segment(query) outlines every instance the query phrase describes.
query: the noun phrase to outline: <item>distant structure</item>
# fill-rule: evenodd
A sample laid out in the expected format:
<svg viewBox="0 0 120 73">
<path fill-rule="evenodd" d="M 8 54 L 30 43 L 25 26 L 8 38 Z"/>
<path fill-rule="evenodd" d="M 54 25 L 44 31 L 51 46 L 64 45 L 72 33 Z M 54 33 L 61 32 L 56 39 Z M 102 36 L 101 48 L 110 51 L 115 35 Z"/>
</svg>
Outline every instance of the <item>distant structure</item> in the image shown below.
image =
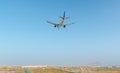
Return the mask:
<svg viewBox="0 0 120 73">
<path fill-rule="evenodd" d="M 47 65 L 43 65 L 39 66 L 22 66 L 22 68 L 35 68 L 39 67 L 40 68 L 47 67 Z"/>
<path fill-rule="evenodd" d="M 95 67 L 102 67 L 102 63 L 97 61 L 95 62 L 90 63 L 86 66 Z"/>
</svg>

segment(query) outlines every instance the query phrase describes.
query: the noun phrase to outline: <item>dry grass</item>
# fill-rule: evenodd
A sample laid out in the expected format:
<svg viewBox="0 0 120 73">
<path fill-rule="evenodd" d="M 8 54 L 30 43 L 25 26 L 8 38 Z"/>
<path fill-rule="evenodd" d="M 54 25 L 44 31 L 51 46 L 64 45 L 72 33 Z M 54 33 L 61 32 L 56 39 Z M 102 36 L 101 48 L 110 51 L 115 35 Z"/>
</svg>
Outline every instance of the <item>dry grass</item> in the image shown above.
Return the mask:
<svg viewBox="0 0 120 73">
<path fill-rule="evenodd" d="M 120 73 L 120 68 L 115 67 L 115 68 L 101 67 L 36 67 L 34 68 L 30 67 L 32 68 L 28 68 L 16 67 L 18 66 L 14 67 L 10 67 L 4 66 L 5 67 L 0 67 L 0 73 L 24 73 L 25 70 L 28 70 L 32 72 L 33 73 Z"/>
</svg>

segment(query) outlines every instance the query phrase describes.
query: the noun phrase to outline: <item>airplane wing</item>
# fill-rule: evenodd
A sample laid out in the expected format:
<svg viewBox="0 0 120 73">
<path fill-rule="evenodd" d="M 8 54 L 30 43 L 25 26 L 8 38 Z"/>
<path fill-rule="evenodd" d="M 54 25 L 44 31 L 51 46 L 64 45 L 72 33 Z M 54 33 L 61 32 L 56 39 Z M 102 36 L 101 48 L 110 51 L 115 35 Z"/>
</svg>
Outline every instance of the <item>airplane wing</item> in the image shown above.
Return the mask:
<svg viewBox="0 0 120 73">
<path fill-rule="evenodd" d="M 48 21 L 47 22 L 54 25 L 56 25 L 58 24 Z"/>
<path fill-rule="evenodd" d="M 76 24 L 74 23 L 70 23 L 68 24 L 64 24 L 67 26 L 72 24 Z"/>
</svg>

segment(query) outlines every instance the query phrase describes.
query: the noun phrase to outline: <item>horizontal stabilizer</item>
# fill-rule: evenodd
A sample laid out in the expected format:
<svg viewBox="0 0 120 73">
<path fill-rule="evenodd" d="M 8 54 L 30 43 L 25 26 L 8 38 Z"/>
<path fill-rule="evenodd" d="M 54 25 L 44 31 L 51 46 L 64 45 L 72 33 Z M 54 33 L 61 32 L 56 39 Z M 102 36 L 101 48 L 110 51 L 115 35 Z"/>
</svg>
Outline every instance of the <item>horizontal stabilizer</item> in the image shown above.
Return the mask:
<svg viewBox="0 0 120 73">
<path fill-rule="evenodd" d="M 70 18 L 71 17 L 64 17 L 60 16 L 58 17 L 64 20 L 66 20 Z"/>
</svg>

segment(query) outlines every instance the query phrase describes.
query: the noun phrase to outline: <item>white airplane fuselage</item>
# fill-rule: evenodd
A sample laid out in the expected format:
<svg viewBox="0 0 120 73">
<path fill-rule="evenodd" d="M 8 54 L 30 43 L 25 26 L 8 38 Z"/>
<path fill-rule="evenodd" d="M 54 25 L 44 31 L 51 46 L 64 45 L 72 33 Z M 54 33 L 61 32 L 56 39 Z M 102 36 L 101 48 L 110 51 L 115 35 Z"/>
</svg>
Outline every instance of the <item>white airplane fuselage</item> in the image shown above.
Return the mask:
<svg viewBox="0 0 120 73">
<path fill-rule="evenodd" d="M 58 28 L 58 29 L 63 26 L 64 26 L 64 23 L 65 19 L 62 19 L 60 23 L 55 26 Z"/>
</svg>

